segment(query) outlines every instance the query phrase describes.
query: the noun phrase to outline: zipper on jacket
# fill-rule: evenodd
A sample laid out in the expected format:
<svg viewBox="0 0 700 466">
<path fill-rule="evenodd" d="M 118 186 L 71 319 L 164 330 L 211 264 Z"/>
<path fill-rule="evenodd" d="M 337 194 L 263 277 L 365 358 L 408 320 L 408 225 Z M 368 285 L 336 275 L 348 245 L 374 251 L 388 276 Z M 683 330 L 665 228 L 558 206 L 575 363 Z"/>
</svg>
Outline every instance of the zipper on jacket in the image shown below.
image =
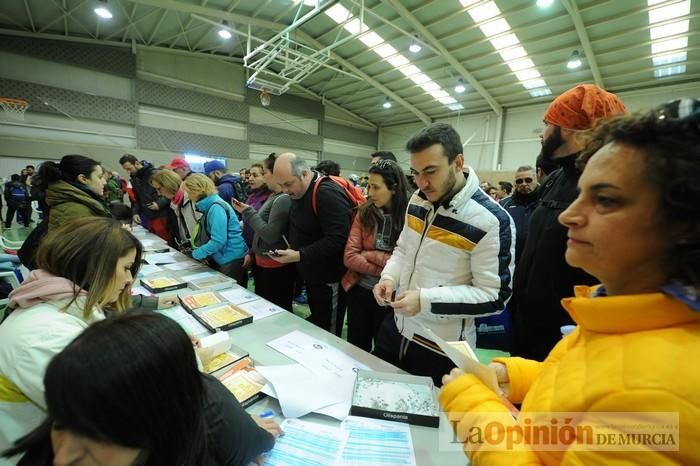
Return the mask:
<svg viewBox="0 0 700 466">
<path fill-rule="evenodd" d="M 427 221 L 430 214 L 430 211 L 426 216 L 425 226 L 420 238 L 419 243 L 414 256 L 413 263 L 413 267 L 409 279 L 408 286 L 410 287 L 411 280 L 414 273 L 417 259 L 417 255 L 419 254 L 420 248 L 425 237 L 427 232 L 432 224 L 432 222 L 434 219 L 435 215 L 433 215 L 429 222 Z M 435 214 L 437 213 L 437 210 L 434 210 Z M 431 205 L 431 210 L 433 208 Z"/>
</svg>

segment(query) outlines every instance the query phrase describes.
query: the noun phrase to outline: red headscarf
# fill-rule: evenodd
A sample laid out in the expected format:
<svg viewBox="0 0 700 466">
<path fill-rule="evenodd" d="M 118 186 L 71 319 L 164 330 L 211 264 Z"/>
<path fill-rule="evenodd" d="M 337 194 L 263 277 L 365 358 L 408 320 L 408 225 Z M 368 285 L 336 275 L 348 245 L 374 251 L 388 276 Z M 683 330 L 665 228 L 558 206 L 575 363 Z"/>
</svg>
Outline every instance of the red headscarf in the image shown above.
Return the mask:
<svg viewBox="0 0 700 466">
<path fill-rule="evenodd" d="M 596 126 L 598 120 L 619 114 L 626 113 L 626 109 L 619 97 L 606 91 L 599 87 L 591 84 L 580 84 L 557 97 L 548 108 L 544 116 L 544 122 L 567 129 L 582 130 L 590 129 Z"/>
</svg>

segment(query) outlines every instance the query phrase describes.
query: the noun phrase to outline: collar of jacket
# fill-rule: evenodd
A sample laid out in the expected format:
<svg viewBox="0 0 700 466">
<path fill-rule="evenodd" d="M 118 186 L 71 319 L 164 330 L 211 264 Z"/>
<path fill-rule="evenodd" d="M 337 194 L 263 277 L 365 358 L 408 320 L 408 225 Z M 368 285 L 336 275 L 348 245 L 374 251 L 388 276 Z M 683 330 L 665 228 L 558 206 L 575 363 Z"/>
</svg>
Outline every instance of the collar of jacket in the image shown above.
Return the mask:
<svg viewBox="0 0 700 466">
<path fill-rule="evenodd" d="M 197 211 L 201 212 L 205 212 L 209 207 L 211 205 L 216 202 L 220 200 L 225 203 L 218 194 L 214 193 L 202 198 L 194 204 Z"/>
<path fill-rule="evenodd" d="M 538 185 L 535 190 L 529 193 L 523 194 L 519 193 L 518 191 L 514 191 L 512 195 L 510 196 L 513 202 L 520 205 L 526 205 L 535 202 L 539 199 L 539 192 L 542 185 Z"/>
<path fill-rule="evenodd" d="M 563 169 L 564 173 L 570 176 L 573 175 L 577 177 L 581 174 L 576 167 L 576 159 L 579 157 L 580 153 L 573 153 L 575 154 L 568 155 L 564 157 L 556 160 L 557 162 L 562 169 Z"/>
<path fill-rule="evenodd" d="M 462 173 L 466 180 L 465 185 L 460 190 L 455 193 L 452 193 L 445 196 L 436 203 L 430 203 L 438 207 L 442 206 L 446 209 L 452 208 L 456 205 L 461 204 L 463 200 L 471 198 L 479 187 L 479 180 L 477 175 L 473 168 L 468 165 Z M 430 202 L 422 191 L 418 190 L 418 196 L 427 202 Z"/>
<path fill-rule="evenodd" d="M 583 329 L 601 333 L 618 334 L 651 330 L 696 322 L 700 320 L 700 313 L 694 311 L 687 305 L 681 301 L 660 292 L 646 294 L 605 296 L 595 297 L 595 292 L 598 287 L 577 286 L 574 290 L 576 297 L 563 299 L 562 304 L 577 324 Z"/>
</svg>

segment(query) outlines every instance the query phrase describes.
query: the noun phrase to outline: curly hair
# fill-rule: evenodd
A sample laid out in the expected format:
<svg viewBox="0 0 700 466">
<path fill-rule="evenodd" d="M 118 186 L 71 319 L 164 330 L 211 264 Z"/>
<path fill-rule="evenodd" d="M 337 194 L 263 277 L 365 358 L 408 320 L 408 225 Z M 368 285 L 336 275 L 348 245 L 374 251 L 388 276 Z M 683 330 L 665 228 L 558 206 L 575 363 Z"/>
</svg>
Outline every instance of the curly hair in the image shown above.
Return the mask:
<svg viewBox="0 0 700 466">
<path fill-rule="evenodd" d="M 660 225 L 665 228 L 678 225 L 683 227 L 684 237 L 671 245 L 666 261 L 668 265 L 669 278 L 700 288 L 700 183 L 700 136 L 699 113 L 684 119 L 664 118 L 661 108 L 643 113 L 616 117 L 607 121 L 596 129 L 586 148 L 577 159 L 577 167 L 582 170 L 593 155 L 606 144 L 615 143 L 637 149 L 645 158 L 644 170 L 649 185 L 661 195 L 658 208 Z"/>
</svg>

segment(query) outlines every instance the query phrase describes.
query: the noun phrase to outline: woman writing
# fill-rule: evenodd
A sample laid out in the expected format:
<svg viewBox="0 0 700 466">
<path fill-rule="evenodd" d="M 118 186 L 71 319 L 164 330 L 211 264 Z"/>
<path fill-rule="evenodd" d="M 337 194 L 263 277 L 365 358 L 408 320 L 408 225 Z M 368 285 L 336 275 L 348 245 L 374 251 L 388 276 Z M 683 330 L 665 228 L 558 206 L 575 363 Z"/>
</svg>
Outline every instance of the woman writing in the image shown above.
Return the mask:
<svg viewBox="0 0 700 466">
<path fill-rule="evenodd" d="M 294 293 L 294 284 L 296 277 L 296 268 L 294 264 L 282 264 L 272 259 L 269 255 L 271 251 L 287 248 L 284 238 L 289 226 L 289 212 L 291 205 L 291 200 L 287 194 L 281 192 L 281 188 L 274 180 L 272 172 L 276 158 L 273 153 L 264 160 L 264 180 L 266 187 L 272 192 L 258 212 L 251 206 L 232 199 L 234 209 L 241 214 L 244 220 L 254 231 L 252 246 L 253 267 L 255 279 L 255 292 L 262 297 L 291 312 Z"/>
<path fill-rule="evenodd" d="M 45 162 L 39 167 L 38 176 L 34 181 L 39 183 L 42 190 L 46 191 L 45 201 L 49 208 L 49 231 L 73 219 L 89 216 L 110 217 L 111 215 L 104 203 L 104 187 L 105 183 L 102 166 L 96 161 L 80 155 L 66 155 L 58 162 Z"/>
<path fill-rule="evenodd" d="M 193 238 L 195 248 L 192 253 L 193 258 L 199 260 L 207 260 L 209 265 L 226 275 L 236 280 L 238 284 L 245 287 L 243 268 L 243 264 L 247 249 L 243 238 L 239 221 L 230 204 L 221 199 L 213 182 L 203 174 L 192 174 L 183 183 L 184 189 L 188 196 L 195 204 L 197 211 L 203 214 L 198 226 L 198 233 Z"/>
<path fill-rule="evenodd" d="M 440 401 L 474 465 L 580 465 L 668 465 L 700 463 L 700 437 L 696 423 L 700 413 L 700 372 L 690 369 L 686 362 L 700 359 L 700 189 L 695 181 L 700 175 L 700 100 L 677 101 L 642 115 L 618 117 L 597 128 L 592 146 L 580 156 L 579 163 L 586 165 L 579 182 L 580 195 L 558 218 L 568 230 L 566 261 L 600 279 L 600 287 L 576 287 L 575 296 L 561 302 L 578 327 L 560 341 L 543 363 L 519 358 L 495 358 L 493 365 L 504 393 L 513 403 L 523 404 L 518 420 L 521 426 L 550 428 L 566 423 L 556 415 L 564 412 L 584 427 L 567 440 L 551 440 L 544 449 L 532 435 L 525 435 L 516 452 L 469 442 L 466 436 L 490 424 L 503 433 L 515 425 L 497 396 L 472 375 L 456 370 L 444 378 Z M 584 429 L 586 425 L 605 425 L 614 436 L 639 433 L 635 426 L 651 425 L 658 429 L 678 423 L 672 438 L 662 437 L 676 447 L 663 449 L 659 444 L 629 444 L 610 449 L 600 443 Z M 631 421 L 632 430 L 624 431 L 625 421 Z M 596 414 L 598 422 L 585 422 Z"/>
<path fill-rule="evenodd" d="M 348 270 L 341 280 L 341 284 L 347 292 L 348 316 L 348 341 L 366 351 L 371 351 L 373 341 L 384 318 L 392 314 L 390 308 L 378 305 L 373 295 L 372 288 L 378 283 L 381 272 L 390 257 L 403 226 L 409 196 L 408 183 L 398 163 L 388 160 L 380 160 L 369 168 L 368 201 L 361 206 L 351 228 L 344 254 L 344 263 Z"/>
</svg>

